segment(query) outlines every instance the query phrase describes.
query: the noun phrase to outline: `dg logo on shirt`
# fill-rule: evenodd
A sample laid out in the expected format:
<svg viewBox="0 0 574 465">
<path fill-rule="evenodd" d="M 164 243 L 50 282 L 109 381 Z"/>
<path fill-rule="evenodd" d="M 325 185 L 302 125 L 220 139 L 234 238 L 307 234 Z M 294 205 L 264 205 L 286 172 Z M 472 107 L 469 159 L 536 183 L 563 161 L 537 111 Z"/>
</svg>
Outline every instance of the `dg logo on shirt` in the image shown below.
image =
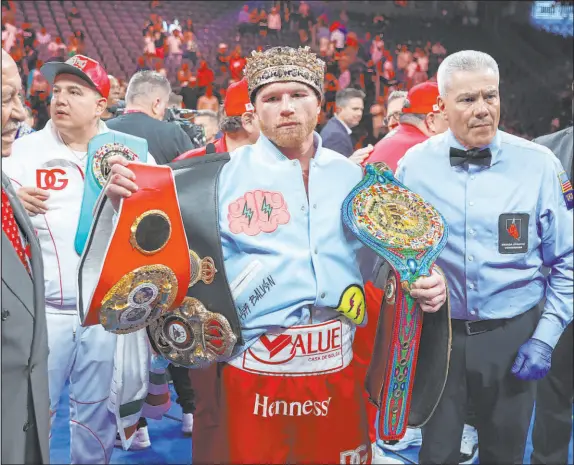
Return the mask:
<svg viewBox="0 0 574 465">
<path fill-rule="evenodd" d="M 69 181 L 70 171 L 66 171 L 71 168 L 72 172 L 77 172 L 83 180 L 84 176 L 81 167 L 71 161 L 63 159 L 54 159 L 43 164 L 42 167 L 36 170 L 36 186 L 41 189 L 58 191 L 67 188 Z"/>
<path fill-rule="evenodd" d="M 68 183 L 68 179 L 65 177 L 66 173 L 63 169 L 57 168 L 52 169 L 38 169 L 36 172 L 36 183 L 38 188 L 48 190 L 61 190 L 65 188 Z"/>
</svg>

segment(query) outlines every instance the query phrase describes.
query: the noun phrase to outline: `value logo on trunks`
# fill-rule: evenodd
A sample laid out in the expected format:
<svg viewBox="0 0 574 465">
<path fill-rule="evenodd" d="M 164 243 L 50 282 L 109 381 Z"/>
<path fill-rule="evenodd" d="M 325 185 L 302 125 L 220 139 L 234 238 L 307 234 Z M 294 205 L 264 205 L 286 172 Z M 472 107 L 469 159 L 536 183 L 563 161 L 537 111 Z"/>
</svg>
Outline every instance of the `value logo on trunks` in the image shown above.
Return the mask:
<svg viewBox="0 0 574 465">
<path fill-rule="evenodd" d="M 309 358 L 310 361 L 322 359 L 322 356 L 341 350 L 341 327 L 337 327 L 318 332 L 310 332 L 305 334 L 291 335 L 283 334 L 271 339 L 267 336 L 261 336 L 260 341 L 266 351 L 257 351 L 257 356 L 254 350 L 249 349 L 254 358 L 262 363 L 275 365 L 285 363 L 291 360 L 297 356 Z"/>
<path fill-rule="evenodd" d="M 270 417 L 277 415 L 288 416 L 307 416 L 311 415 L 318 416 L 327 416 L 330 402 L 332 397 L 322 401 L 307 400 L 302 402 L 296 401 L 288 402 L 284 400 L 270 400 L 268 396 L 260 395 L 255 393 L 254 409 L 253 414 L 257 416 Z"/>
<path fill-rule="evenodd" d="M 333 320 L 325 323 L 290 328 L 277 335 L 263 335 L 248 349 L 241 356 L 229 361 L 232 365 L 250 372 L 288 376 L 307 375 L 314 375 L 338 371 L 344 368 L 352 357 L 352 331 L 339 320 Z"/>
</svg>

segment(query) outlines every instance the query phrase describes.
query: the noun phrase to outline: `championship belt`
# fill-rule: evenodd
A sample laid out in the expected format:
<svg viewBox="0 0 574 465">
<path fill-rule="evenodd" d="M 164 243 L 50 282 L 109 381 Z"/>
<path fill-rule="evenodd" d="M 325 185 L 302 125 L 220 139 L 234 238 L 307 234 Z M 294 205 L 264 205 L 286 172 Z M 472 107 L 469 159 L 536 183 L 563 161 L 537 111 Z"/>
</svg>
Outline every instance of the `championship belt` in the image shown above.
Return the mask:
<svg viewBox="0 0 574 465">
<path fill-rule="evenodd" d="M 191 297 L 186 297 L 182 305 L 170 312 L 161 316 L 157 321 L 151 322 L 147 329 L 150 342 L 154 350 L 175 365 L 191 368 L 202 368 L 218 361 L 222 361 L 230 357 L 237 340 L 227 320 L 220 314 L 209 312 L 199 300 Z"/>
<path fill-rule="evenodd" d="M 88 144 L 88 154 L 83 197 L 79 220 L 75 238 L 75 250 L 80 256 L 83 252 L 93 219 L 93 210 L 103 187 L 106 183 L 110 172 L 108 160 L 111 156 L 120 155 L 131 161 L 147 162 L 148 145 L 145 139 L 114 131 L 95 135 Z"/>
<path fill-rule="evenodd" d="M 103 200 L 98 206 L 85 251 L 81 258 L 78 287 L 81 318 L 83 327 L 102 323 L 106 330 L 119 334 L 132 332 L 144 327 L 183 302 L 190 282 L 191 268 L 187 241 L 177 200 L 172 170 L 168 167 L 154 166 L 131 162 L 128 166 L 136 176 L 139 189 L 129 197 L 122 200 L 116 223 L 109 240 L 99 229 L 104 204 Z M 91 286 L 82 280 L 90 276 L 86 268 L 93 270 L 92 279 L 96 281 L 93 293 L 87 298 L 85 289 Z"/>
<path fill-rule="evenodd" d="M 192 264 L 192 277 L 187 295 L 199 301 L 207 311 L 221 316 L 228 324 L 231 332 L 223 337 L 238 344 L 243 344 L 240 321 L 225 272 L 219 218 L 218 191 L 219 176 L 226 163 L 230 160 L 229 153 L 212 154 L 168 164 L 174 171 L 175 182 L 184 226 L 190 248 L 190 257 Z M 188 367 L 189 364 L 179 362 Z M 213 276 L 209 274 L 214 270 Z"/>
<path fill-rule="evenodd" d="M 175 365 L 191 368 L 201 368 L 213 363 L 229 359 L 237 343 L 241 343 L 241 330 L 236 309 L 224 270 L 223 255 L 219 226 L 217 189 L 219 176 L 223 167 L 229 160 L 229 154 L 225 153 L 179 161 L 169 165 L 173 170 L 182 219 L 189 246 L 189 257 L 191 265 L 191 274 L 187 296 L 182 305 L 163 315 L 156 321 L 151 323 L 147 329 L 150 342 L 154 350 Z"/>
<path fill-rule="evenodd" d="M 395 179 L 390 169 L 383 163 L 367 165 L 365 176 L 343 203 L 343 220 L 358 239 L 387 261 L 393 269 L 384 279 L 385 294 L 379 317 L 372 359 L 367 373 L 366 388 L 371 400 L 380 410 L 378 430 L 382 440 L 397 440 L 403 437 L 409 424 L 418 426 L 427 421 L 439 400 L 446 381 L 450 346 L 450 310 L 442 308 L 435 314 L 424 314 L 409 293 L 412 283 L 420 277 L 429 275 L 436 259 L 446 245 L 448 230 L 445 220 L 437 210 Z"/>
</svg>

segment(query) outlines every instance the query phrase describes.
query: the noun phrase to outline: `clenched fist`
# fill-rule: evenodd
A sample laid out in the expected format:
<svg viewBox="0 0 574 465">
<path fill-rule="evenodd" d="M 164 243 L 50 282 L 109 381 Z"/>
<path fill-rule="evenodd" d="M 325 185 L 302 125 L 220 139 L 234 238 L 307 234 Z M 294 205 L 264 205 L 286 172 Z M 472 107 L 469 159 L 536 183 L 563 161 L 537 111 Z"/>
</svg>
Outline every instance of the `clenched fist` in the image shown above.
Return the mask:
<svg viewBox="0 0 574 465">
<path fill-rule="evenodd" d="M 442 274 L 433 269 L 430 276 L 426 277 L 421 277 L 412 284 L 410 294 L 417 302 L 423 311 L 433 313 L 439 310 L 446 300 L 447 294 L 446 281 Z"/>
</svg>

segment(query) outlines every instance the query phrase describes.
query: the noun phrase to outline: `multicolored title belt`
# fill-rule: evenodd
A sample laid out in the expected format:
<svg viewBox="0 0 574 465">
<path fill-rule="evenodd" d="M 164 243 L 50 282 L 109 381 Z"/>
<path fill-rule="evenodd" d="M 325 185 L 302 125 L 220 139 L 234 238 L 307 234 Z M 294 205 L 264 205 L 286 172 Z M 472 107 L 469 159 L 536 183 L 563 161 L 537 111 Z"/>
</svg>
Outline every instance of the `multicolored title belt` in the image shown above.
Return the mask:
<svg viewBox="0 0 574 465">
<path fill-rule="evenodd" d="M 88 144 L 88 154 L 83 198 L 74 246 L 77 253 L 81 255 L 84 249 L 93 219 L 93 211 L 97 200 L 110 174 L 109 158 L 116 155 L 120 155 L 131 161 L 147 162 L 148 145 L 145 139 L 114 131 L 111 131 L 94 136 Z"/>
<path fill-rule="evenodd" d="M 409 293 L 412 284 L 420 277 L 429 275 L 436 259 L 446 244 L 448 228 L 442 215 L 433 207 L 396 180 L 388 167 L 383 163 L 367 165 L 365 176 L 343 203 L 343 220 L 358 239 L 387 261 L 394 269 L 386 281 L 385 298 L 381 310 L 375 344 L 366 384 L 372 401 L 380 408 L 379 435 L 384 440 L 400 439 L 404 436 L 408 421 L 423 320 L 423 313 Z"/>
<path fill-rule="evenodd" d="M 187 291 L 191 273 L 190 259 L 187 255 L 187 242 L 176 197 L 172 171 L 168 168 L 131 162 L 128 166 L 135 174 L 139 189 L 129 197 L 122 200 L 115 225 L 112 218 L 101 218 L 103 202 L 98 205 L 94 222 L 85 250 L 80 262 L 79 301 L 83 326 L 102 324 L 106 330 L 117 333 L 129 333 L 143 328 L 163 314 L 182 303 Z M 93 292 L 87 300 L 83 294 L 91 288 Z"/>
</svg>

